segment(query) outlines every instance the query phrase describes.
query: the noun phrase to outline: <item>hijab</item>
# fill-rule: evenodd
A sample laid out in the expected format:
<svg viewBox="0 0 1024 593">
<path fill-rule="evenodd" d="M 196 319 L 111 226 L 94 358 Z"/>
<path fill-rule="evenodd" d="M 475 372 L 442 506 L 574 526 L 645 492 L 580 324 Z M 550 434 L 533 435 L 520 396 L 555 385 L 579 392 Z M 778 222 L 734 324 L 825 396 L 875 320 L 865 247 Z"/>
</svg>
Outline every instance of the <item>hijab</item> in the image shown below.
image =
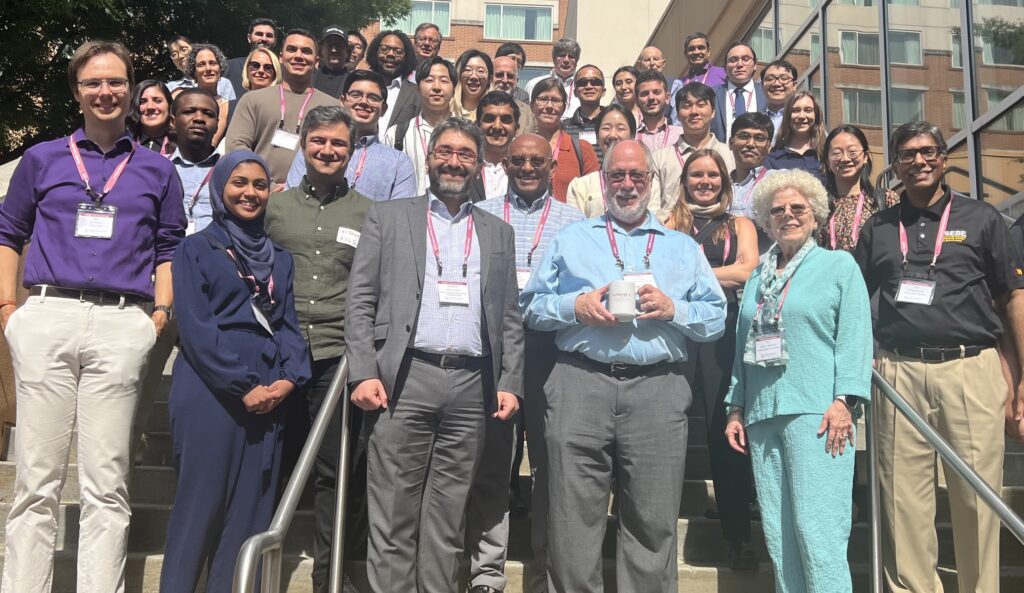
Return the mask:
<svg viewBox="0 0 1024 593">
<path fill-rule="evenodd" d="M 236 166 L 246 162 L 255 162 L 266 172 L 268 183 L 272 180 L 267 164 L 260 156 L 253 152 L 245 150 L 238 150 L 221 157 L 214 168 L 209 188 L 211 196 L 210 200 L 213 212 L 213 224 L 218 226 L 229 238 L 235 254 L 244 267 L 255 279 L 258 286 L 266 287 L 270 280 L 274 264 L 274 248 L 264 229 L 265 210 L 257 219 L 249 221 L 240 220 L 228 212 L 223 200 L 224 190 Z"/>
</svg>

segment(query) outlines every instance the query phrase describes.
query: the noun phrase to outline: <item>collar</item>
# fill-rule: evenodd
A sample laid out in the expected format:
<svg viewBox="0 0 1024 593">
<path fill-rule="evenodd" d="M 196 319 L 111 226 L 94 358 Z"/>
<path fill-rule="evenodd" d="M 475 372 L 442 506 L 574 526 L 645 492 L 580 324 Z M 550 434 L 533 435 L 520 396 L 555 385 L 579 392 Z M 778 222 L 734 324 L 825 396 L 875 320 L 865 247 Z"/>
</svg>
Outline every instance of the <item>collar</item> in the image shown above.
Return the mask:
<svg viewBox="0 0 1024 593">
<path fill-rule="evenodd" d="M 760 172 L 764 167 L 763 163 L 762 165 L 756 167 L 749 172 L 742 180 L 736 181 L 734 183 L 741 186 L 745 185 L 754 179 Z M 735 173 L 735 170 L 732 172 Z"/>
<path fill-rule="evenodd" d="M 571 122 L 580 126 L 585 126 L 594 123 L 597 118 L 588 118 L 582 115 L 582 106 L 577 108 L 570 119 Z M 599 109 L 598 114 L 600 115 L 601 111 Z"/>
<path fill-rule="evenodd" d="M 460 207 L 459 212 L 453 216 L 449 213 L 447 206 L 428 189 L 427 191 L 428 201 L 428 208 L 435 213 L 439 214 L 444 219 L 454 223 L 466 216 L 470 215 L 472 211 L 473 203 L 467 199 Z"/>
<path fill-rule="evenodd" d="M 618 221 L 611 217 L 610 212 L 606 212 L 597 218 L 593 219 L 595 228 L 604 228 L 607 220 L 611 220 L 613 230 L 625 235 L 631 236 L 638 234 L 656 233 L 662 235 L 666 235 L 666 229 L 648 209 L 645 221 L 628 233 L 623 229 Z"/>
<path fill-rule="evenodd" d="M 180 151 L 180 147 L 175 149 L 170 158 L 172 162 L 176 165 L 180 164 L 186 166 L 194 166 L 204 168 L 213 167 L 221 156 L 215 149 L 204 159 L 198 162 L 194 162 L 190 161 L 183 156 Z"/>
<path fill-rule="evenodd" d="M 900 194 L 900 200 L 901 210 L 904 219 L 914 220 L 922 215 L 935 220 L 941 219 L 942 214 L 947 204 L 952 198 L 953 193 L 948 185 L 943 184 L 942 187 L 944 191 L 943 196 L 934 204 L 924 209 L 920 209 L 913 206 L 907 197 L 905 191 Z M 902 208 L 905 204 L 906 208 Z"/>
<path fill-rule="evenodd" d="M 710 62 L 706 62 L 703 67 L 695 67 L 691 66 L 688 71 L 687 78 L 691 78 L 693 77 L 700 76 L 710 71 L 711 66 Z"/>
<path fill-rule="evenodd" d="M 817 151 L 813 148 L 809 148 L 802 152 L 790 147 L 785 146 L 781 152 L 781 154 L 791 154 L 803 157 L 810 153 L 814 153 Z"/>
<path fill-rule="evenodd" d="M 388 89 L 400 89 L 405 82 L 405 77 L 400 76 L 393 79 L 388 85 Z"/>
<path fill-rule="evenodd" d="M 306 176 L 304 175 L 300 184 L 300 189 L 309 197 L 316 200 L 322 204 L 328 204 L 346 195 L 349 189 L 347 179 L 343 177 L 341 182 L 336 186 L 329 196 L 322 196 L 317 194 Z"/>
<path fill-rule="evenodd" d="M 375 144 L 379 143 L 379 137 L 375 134 L 373 135 L 361 136 L 357 141 L 357 149 L 362 148 L 368 149 Z"/>
<path fill-rule="evenodd" d="M 551 197 L 549 189 L 539 198 L 535 200 L 532 204 L 528 204 L 525 199 L 515 192 L 510 185 L 509 191 L 509 195 L 512 204 L 515 209 L 529 214 L 536 212 L 543 208 L 545 204 Z"/>
<path fill-rule="evenodd" d="M 676 143 L 676 147 L 678 152 L 685 155 L 687 152 L 694 151 L 700 148 L 700 146 L 689 145 L 686 141 L 684 135 L 681 134 Z M 714 135 L 710 133 L 710 128 L 704 140 L 707 144 L 705 148 L 712 149 L 716 147 L 714 143 L 715 139 Z"/>
<path fill-rule="evenodd" d="M 754 78 L 751 78 L 742 88 L 747 92 L 754 93 L 754 89 L 755 87 L 754 82 Z M 729 93 L 733 93 L 737 87 L 731 80 L 727 80 L 727 90 Z"/>
<path fill-rule="evenodd" d="M 115 141 L 113 150 L 106 154 L 117 154 L 121 152 L 130 152 L 134 146 L 134 142 L 126 129 Z M 100 151 L 99 146 L 93 141 L 85 135 L 84 127 L 80 127 L 71 135 L 78 146 L 96 151 Z"/>
<path fill-rule="evenodd" d="M 661 121 L 661 125 L 652 130 L 647 128 L 645 122 L 641 121 L 639 126 L 637 130 L 637 136 L 642 132 L 647 134 L 651 134 L 658 133 L 663 131 L 669 126 L 669 122 L 668 118 L 663 116 Z"/>
<path fill-rule="evenodd" d="M 575 71 L 568 76 L 564 78 L 557 74 L 556 70 L 553 67 L 550 72 L 551 76 L 559 80 L 564 86 L 569 83 L 569 81 L 573 80 L 575 75 Z"/>
</svg>

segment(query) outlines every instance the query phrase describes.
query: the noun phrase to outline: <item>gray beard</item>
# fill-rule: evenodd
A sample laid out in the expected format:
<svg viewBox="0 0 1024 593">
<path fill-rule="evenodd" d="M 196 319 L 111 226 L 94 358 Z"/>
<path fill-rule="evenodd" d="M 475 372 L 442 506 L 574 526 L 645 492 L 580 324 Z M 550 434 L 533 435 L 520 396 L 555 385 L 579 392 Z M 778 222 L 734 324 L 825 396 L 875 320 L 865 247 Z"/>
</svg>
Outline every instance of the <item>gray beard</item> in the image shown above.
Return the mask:
<svg viewBox="0 0 1024 593">
<path fill-rule="evenodd" d="M 617 205 L 614 195 L 606 200 L 606 206 L 609 213 L 618 221 L 628 224 L 635 224 L 640 222 L 647 216 L 647 210 L 650 200 L 649 196 L 645 199 L 641 198 L 640 202 L 635 207 L 629 208 L 622 208 Z"/>
</svg>

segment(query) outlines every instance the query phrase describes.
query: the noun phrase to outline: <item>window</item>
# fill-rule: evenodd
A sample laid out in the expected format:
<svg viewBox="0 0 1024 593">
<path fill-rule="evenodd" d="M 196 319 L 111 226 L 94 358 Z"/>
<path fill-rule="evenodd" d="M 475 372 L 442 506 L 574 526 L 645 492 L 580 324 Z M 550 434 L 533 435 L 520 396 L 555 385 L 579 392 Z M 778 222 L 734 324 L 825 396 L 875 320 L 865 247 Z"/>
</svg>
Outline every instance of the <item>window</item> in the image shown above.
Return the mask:
<svg viewBox="0 0 1024 593">
<path fill-rule="evenodd" d="M 877 126 L 882 126 L 881 101 L 881 91 L 846 89 L 842 91 L 843 105 L 843 118 L 846 123 Z"/>
<path fill-rule="evenodd" d="M 1021 65 L 1016 61 L 1013 49 L 996 43 L 986 35 L 981 35 L 982 49 L 983 60 L 985 64 L 996 65 Z"/>
<path fill-rule="evenodd" d="M 919 0 L 889 0 L 888 3 L 890 5 L 900 5 L 915 6 L 919 5 Z"/>
<path fill-rule="evenodd" d="M 894 31 L 889 31 L 889 59 L 892 64 L 921 65 L 922 63 L 921 40 L 919 32 Z"/>
<path fill-rule="evenodd" d="M 952 46 L 951 63 L 953 68 L 963 68 L 962 59 L 962 51 L 961 38 L 959 30 L 951 35 L 951 48 Z"/>
<path fill-rule="evenodd" d="M 890 94 L 891 116 L 891 120 L 895 126 L 911 121 L 924 120 L 923 97 L 923 91 L 915 90 L 893 88 Z"/>
<path fill-rule="evenodd" d="M 389 29 L 397 29 L 411 35 L 415 32 L 416 27 L 422 23 L 429 22 L 436 24 L 440 28 L 442 36 L 446 37 L 450 36 L 450 20 L 451 2 L 447 0 L 412 0 L 410 14 L 393 22 L 389 22 L 382 28 Z"/>
<path fill-rule="evenodd" d="M 855 6 L 870 7 L 875 6 L 874 0 L 840 0 L 839 4 L 844 5 Z"/>
<path fill-rule="evenodd" d="M 552 11 L 551 7 L 535 6 L 519 6 L 500 4 L 485 4 L 485 14 L 484 37 L 490 39 L 502 39 L 532 41 L 551 41 L 553 29 Z"/>
<path fill-rule="evenodd" d="M 820 59 L 821 53 L 820 34 L 812 33 L 810 36 L 810 60 L 812 64 Z"/>
<path fill-rule="evenodd" d="M 879 66 L 879 37 L 877 33 L 865 33 L 850 31 L 840 31 L 840 45 L 841 63 L 848 64 L 874 66 Z"/>
<path fill-rule="evenodd" d="M 523 66 L 519 72 L 519 77 L 518 86 L 525 91 L 528 83 L 531 80 L 538 77 L 551 75 L 551 68 L 547 67 L 529 66 Z"/>
<path fill-rule="evenodd" d="M 760 27 L 752 33 L 749 43 L 751 47 L 762 62 L 769 62 L 774 58 L 776 51 L 773 30 L 767 27 Z"/>
<path fill-rule="evenodd" d="M 965 99 L 963 91 L 951 91 L 953 123 L 953 128 L 958 130 L 967 127 L 967 119 L 965 105 Z"/>
<path fill-rule="evenodd" d="M 1001 131 L 1024 131 L 1024 109 L 1018 108 L 1010 110 L 1002 117 L 993 122 L 987 129 Z M 988 103 L 988 110 L 995 108 L 998 104 L 1012 94 L 1011 90 L 998 89 L 994 88 L 986 88 L 986 92 Z"/>
<path fill-rule="evenodd" d="M 1008 7 L 1024 7 L 1024 0 L 978 0 L 978 4 L 983 5 L 1003 6 Z"/>
</svg>

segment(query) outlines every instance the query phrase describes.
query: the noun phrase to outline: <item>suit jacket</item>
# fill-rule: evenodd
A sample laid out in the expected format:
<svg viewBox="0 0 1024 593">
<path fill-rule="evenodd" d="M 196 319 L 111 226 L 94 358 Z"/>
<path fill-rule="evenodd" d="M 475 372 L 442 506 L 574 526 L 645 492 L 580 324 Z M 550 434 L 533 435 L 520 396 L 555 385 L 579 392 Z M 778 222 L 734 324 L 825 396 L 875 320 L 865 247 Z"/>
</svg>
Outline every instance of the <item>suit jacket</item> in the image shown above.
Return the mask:
<svg viewBox="0 0 1024 593">
<path fill-rule="evenodd" d="M 726 128 L 726 107 L 728 104 L 728 97 L 726 96 L 727 84 L 715 88 L 716 98 L 716 110 L 711 129 L 712 132 L 720 142 L 727 142 L 729 136 L 731 131 Z M 754 81 L 754 90 L 757 108 L 759 112 L 764 113 L 768 105 L 767 98 L 762 85 L 760 82 Z"/>
<path fill-rule="evenodd" d="M 242 72 L 244 68 L 245 61 L 248 57 L 248 55 L 240 57 L 234 58 L 228 60 L 228 69 L 227 78 L 231 83 L 236 95 L 236 99 L 241 97 L 247 90 L 243 87 Z"/>
<path fill-rule="evenodd" d="M 366 216 L 348 281 L 346 341 L 351 383 L 377 377 L 383 383 L 389 398 L 393 399 L 399 369 L 408 349 L 413 346 L 417 328 L 426 256 L 426 223 L 428 196 L 422 195 L 414 198 L 375 202 Z M 489 414 L 497 408 L 496 390 L 507 391 L 523 397 L 523 336 L 515 269 L 514 235 L 511 226 L 489 213 L 473 207 L 472 214 L 480 248 L 481 278 L 482 339 L 490 345 L 494 380 L 485 396 L 485 407 Z"/>
<path fill-rule="evenodd" d="M 400 123 L 410 121 L 415 118 L 420 111 L 420 95 L 417 85 L 407 79 L 404 79 L 397 98 L 394 105 L 389 105 L 388 107 L 391 113 L 388 123 L 388 127 L 396 126 Z"/>
</svg>

